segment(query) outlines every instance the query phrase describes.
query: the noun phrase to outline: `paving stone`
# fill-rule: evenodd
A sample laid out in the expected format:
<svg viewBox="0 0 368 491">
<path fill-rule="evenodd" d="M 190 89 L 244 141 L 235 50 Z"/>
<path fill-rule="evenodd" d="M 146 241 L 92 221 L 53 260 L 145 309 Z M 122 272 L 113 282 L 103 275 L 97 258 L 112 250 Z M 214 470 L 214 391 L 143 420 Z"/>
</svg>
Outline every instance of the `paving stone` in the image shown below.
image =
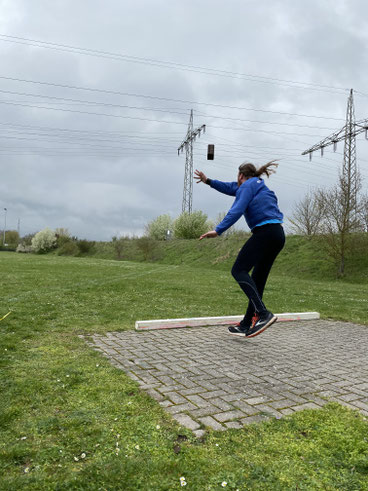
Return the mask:
<svg viewBox="0 0 368 491">
<path fill-rule="evenodd" d="M 184 397 L 176 392 L 168 392 L 164 395 L 168 398 L 175 404 L 184 404 L 188 402 L 188 400 Z"/>
<path fill-rule="evenodd" d="M 215 420 L 210 416 L 206 416 L 208 417 L 203 417 L 198 419 L 206 426 L 210 426 L 209 427 L 215 430 L 223 430 L 226 428 L 217 421 Z"/>
<path fill-rule="evenodd" d="M 237 421 L 229 421 L 231 422 L 226 422 L 224 423 L 227 428 L 238 429 L 242 428 L 243 426 L 243 424 Z"/>
<path fill-rule="evenodd" d="M 195 409 L 191 411 L 191 415 L 196 418 L 210 415 L 217 414 L 220 410 L 221 409 L 217 407 L 212 405 L 206 405 L 208 406 L 196 409 Z"/>
<path fill-rule="evenodd" d="M 262 396 L 263 397 L 259 397 L 253 398 L 245 399 L 245 402 L 250 405 L 257 405 L 262 403 L 266 401 L 268 399 L 266 398 Z"/>
<path fill-rule="evenodd" d="M 356 407 L 365 410 L 363 411 L 368 411 L 368 404 L 358 400 L 354 400 L 356 401 L 351 401 L 351 404 Z"/>
<path fill-rule="evenodd" d="M 281 408 L 280 413 L 284 415 L 289 415 L 294 413 L 293 409 L 291 408 L 284 408 L 286 409 L 282 409 Z"/>
<path fill-rule="evenodd" d="M 206 433 L 205 430 L 196 430 L 193 432 L 196 437 L 198 438 L 202 438 L 205 434 Z"/>
<path fill-rule="evenodd" d="M 231 411 L 227 411 L 212 415 L 218 421 L 222 422 L 232 420 L 238 418 L 244 417 L 244 413 L 242 411 L 238 410 L 235 410 Z"/>
<path fill-rule="evenodd" d="M 356 389 L 367 391 L 368 391 L 368 383 L 366 382 L 361 384 L 355 385 L 354 384 L 353 390 Z"/>
<path fill-rule="evenodd" d="M 217 398 L 208 399 L 208 403 L 209 403 L 218 407 L 223 411 L 227 411 L 232 409 L 233 407 L 232 405 L 220 398 L 219 398 L 215 397 Z"/>
<path fill-rule="evenodd" d="M 201 394 L 201 397 L 205 399 L 211 399 L 215 397 L 219 397 L 223 398 L 227 396 L 229 394 L 222 390 L 214 390 L 216 391 L 211 391 L 204 393 Z"/>
<path fill-rule="evenodd" d="M 258 413 L 259 411 L 257 408 L 257 406 L 252 406 L 248 404 L 244 401 L 240 400 L 241 401 L 234 401 L 233 404 L 234 407 L 241 410 L 243 412 L 248 415 L 252 415 Z"/>
<path fill-rule="evenodd" d="M 189 395 L 200 394 L 203 392 L 203 388 L 198 386 L 195 387 L 181 390 L 180 393 L 185 396 L 185 397 Z"/>
<path fill-rule="evenodd" d="M 294 406 L 295 406 L 295 402 L 289 399 L 285 399 L 277 401 L 267 403 L 272 407 L 276 409 L 281 409 L 288 408 Z"/>
<path fill-rule="evenodd" d="M 260 412 L 265 414 L 268 416 L 272 416 L 277 418 L 281 418 L 282 416 L 282 414 L 276 409 L 268 405 L 264 404 L 260 404 L 256 406 L 255 406 Z"/>
<path fill-rule="evenodd" d="M 193 404 L 188 402 L 189 403 L 179 404 L 174 404 L 168 407 L 167 410 L 169 412 L 172 414 L 181 413 L 179 412 L 188 411 L 195 409 L 197 407 Z"/>
<path fill-rule="evenodd" d="M 249 416 L 240 420 L 240 422 L 244 425 L 261 422 L 269 419 L 270 418 L 265 415 L 261 414 L 256 414 L 258 415 L 250 416 Z"/>
<path fill-rule="evenodd" d="M 170 401 L 166 400 L 162 401 L 160 401 L 159 404 L 163 407 L 165 408 L 168 407 L 172 406 L 174 404 Z"/>
<path fill-rule="evenodd" d="M 185 414 L 174 414 L 173 417 L 177 422 L 186 428 L 187 428 L 193 431 L 198 429 L 199 427 L 200 429 L 200 424 L 195 421 L 187 415 Z"/>
<path fill-rule="evenodd" d="M 156 400 L 160 402 L 161 401 L 165 400 L 165 397 L 154 389 L 153 388 L 149 388 L 151 389 L 146 390 L 147 393 Z"/>
<path fill-rule="evenodd" d="M 320 409 L 320 406 L 312 402 L 308 402 L 301 405 L 293 407 L 294 411 L 302 410 L 307 409 Z"/>
<path fill-rule="evenodd" d="M 225 396 L 221 396 L 223 397 L 221 398 L 227 402 L 230 402 L 239 401 L 242 399 L 244 399 L 244 393 L 233 393 L 235 394 L 230 394 Z"/>
<path fill-rule="evenodd" d="M 137 332 L 131 331 L 84 336 L 80 336 L 92 347 L 135 381 L 181 424 L 203 437 L 201 424 L 217 430 L 235 428 L 272 417 L 282 417 L 304 409 L 321 408 L 329 399 L 368 416 L 368 344 L 367 327 L 335 321 L 311 321 L 293 322 L 265 332 L 262 336 L 246 341 L 230 337 L 221 326 L 200 328 Z"/>
<path fill-rule="evenodd" d="M 189 395 L 188 394 L 187 399 L 193 403 L 198 407 L 206 407 L 208 404 L 208 402 L 200 396 L 198 395 Z"/>
</svg>

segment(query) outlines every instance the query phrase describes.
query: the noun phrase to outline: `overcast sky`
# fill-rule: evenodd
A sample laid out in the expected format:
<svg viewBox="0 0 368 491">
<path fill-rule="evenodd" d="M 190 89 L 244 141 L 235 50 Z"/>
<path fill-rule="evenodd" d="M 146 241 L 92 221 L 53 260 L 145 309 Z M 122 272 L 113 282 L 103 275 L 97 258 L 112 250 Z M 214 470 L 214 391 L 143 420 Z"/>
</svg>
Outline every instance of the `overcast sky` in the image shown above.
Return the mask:
<svg viewBox="0 0 368 491">
<path fill-rule="evenodd" d="M 281 209 L 287 218 L 296 202 L 315 186 L 329 186 L 335 182 L 342 163 L 343 143 L 339 144 L 335 154 L 330 146 L 322 158 L 316 153 L 311 161 L 300 153 L 344 126 L 348 91 L 353 87 L 357 121 L 368 117 L 368 2 L 364 0 L 232 0 L 172 1 L 148 0 L 52 0 L 0 0 L 0 104 L 0 226 L 2 230 L 7 207 L 7 229 L 17 229 L 19 219 L 21 236 L 46 228 L 64 227 L 80 238 L 109 241 L 113 235 L 142 234 L 146 224 L 159 215 L 168 213 L 174 218 L 181 213 L 186 153 L 177 155 L 177 149 L 185 138 L 191 109 L 194 114 L 194 129 L 205 124 L 208 131 L 194 142 L 194 167 L 204 171 L 210 177 L 228 181 L 235 180 L 238 166 L 246 160 L 258 166 L 272 159 L 279 159 L 279 171 L 266 182 L 277 194 Z M 194 184 L 193 209 L 203 210 L 212 220 L 231 206 L 232 200 L 202 184 Z M 367 193 L 368 171 L 368 143 L 362 134 L 357 139 L 358 163 Z M 215 161 L 206 161 L 207 143 L 215 144 Z M 247 229 L 242 218 L 239 225 Z"/>
</svg>

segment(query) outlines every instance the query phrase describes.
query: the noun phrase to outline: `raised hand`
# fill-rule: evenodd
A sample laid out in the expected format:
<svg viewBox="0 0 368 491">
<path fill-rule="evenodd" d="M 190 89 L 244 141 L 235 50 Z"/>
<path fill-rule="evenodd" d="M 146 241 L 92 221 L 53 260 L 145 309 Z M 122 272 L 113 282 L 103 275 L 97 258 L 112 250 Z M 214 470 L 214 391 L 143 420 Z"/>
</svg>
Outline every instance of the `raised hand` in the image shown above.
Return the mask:
<svg viewBox="0 0 368 491">
<path fill-rule="evenodd" d="M 205 183 L 207 179 L 207 177 L 203 172 L 199 171 L 196 169 L 194 174 L 194 178 L 195 178 L 197 183 L 201 182 Z"/>
</svg>

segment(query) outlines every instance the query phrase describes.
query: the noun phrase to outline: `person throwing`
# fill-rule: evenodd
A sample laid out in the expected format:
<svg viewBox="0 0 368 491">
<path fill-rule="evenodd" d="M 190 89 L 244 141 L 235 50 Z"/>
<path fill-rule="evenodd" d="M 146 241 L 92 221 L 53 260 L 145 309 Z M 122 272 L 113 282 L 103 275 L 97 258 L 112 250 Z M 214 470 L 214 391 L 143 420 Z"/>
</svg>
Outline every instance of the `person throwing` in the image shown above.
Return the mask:
<svg viewBox="0 0 368 491">
<path fill-rule="evenodd" d="M 277 320 L 276 316 L 267 309 L 262 299 L 266 282 L 272 266 L 277 256 L 284 246 L 285 236 L 282 225 L 283 221 L 283 215 L 278 206 L 276 194 L 268 188 L 261 177 L 263 175 L 270 176 L 275 170 L 271 167 L 278 167 L 275 162 L 271 161 L 257 169 L 252 163 L 244 163 L 239 166 L 237 182 L 224 182 L 208 178 L 203 172 L 196 170 L 194 176 L 197 183 L 203 182 L 221 193 L 236 197 L 234 203 L 222 221 L 212 230 L 202 235 L 199 239 L 212 238 L 219 236 L 234 224 L 243 214 L 252 234 L 240 251 L 231 271 L 233 276 L 249 300 L 247 310 L 241 322 L 228 328 L 230 334 L 250 338 L 261 334 Z"/>
</svg>

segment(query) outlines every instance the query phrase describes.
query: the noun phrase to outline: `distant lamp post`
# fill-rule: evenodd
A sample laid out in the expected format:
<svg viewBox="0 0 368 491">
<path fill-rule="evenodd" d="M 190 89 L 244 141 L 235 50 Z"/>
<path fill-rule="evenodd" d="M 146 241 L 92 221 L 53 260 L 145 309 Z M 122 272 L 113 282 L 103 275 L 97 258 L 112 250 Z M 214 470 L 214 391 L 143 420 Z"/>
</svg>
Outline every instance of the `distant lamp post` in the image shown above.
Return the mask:
<svg viewBox="0 0 368 491">
<path fill-rule="evenodd" d="M 5 246 L 5 238 L 6 224 L 7 212 L 7 208 L 4 208 L 5 213 L 4 218 L 4 224 L 3 239 L 3 246 Z"/>
</svg>

